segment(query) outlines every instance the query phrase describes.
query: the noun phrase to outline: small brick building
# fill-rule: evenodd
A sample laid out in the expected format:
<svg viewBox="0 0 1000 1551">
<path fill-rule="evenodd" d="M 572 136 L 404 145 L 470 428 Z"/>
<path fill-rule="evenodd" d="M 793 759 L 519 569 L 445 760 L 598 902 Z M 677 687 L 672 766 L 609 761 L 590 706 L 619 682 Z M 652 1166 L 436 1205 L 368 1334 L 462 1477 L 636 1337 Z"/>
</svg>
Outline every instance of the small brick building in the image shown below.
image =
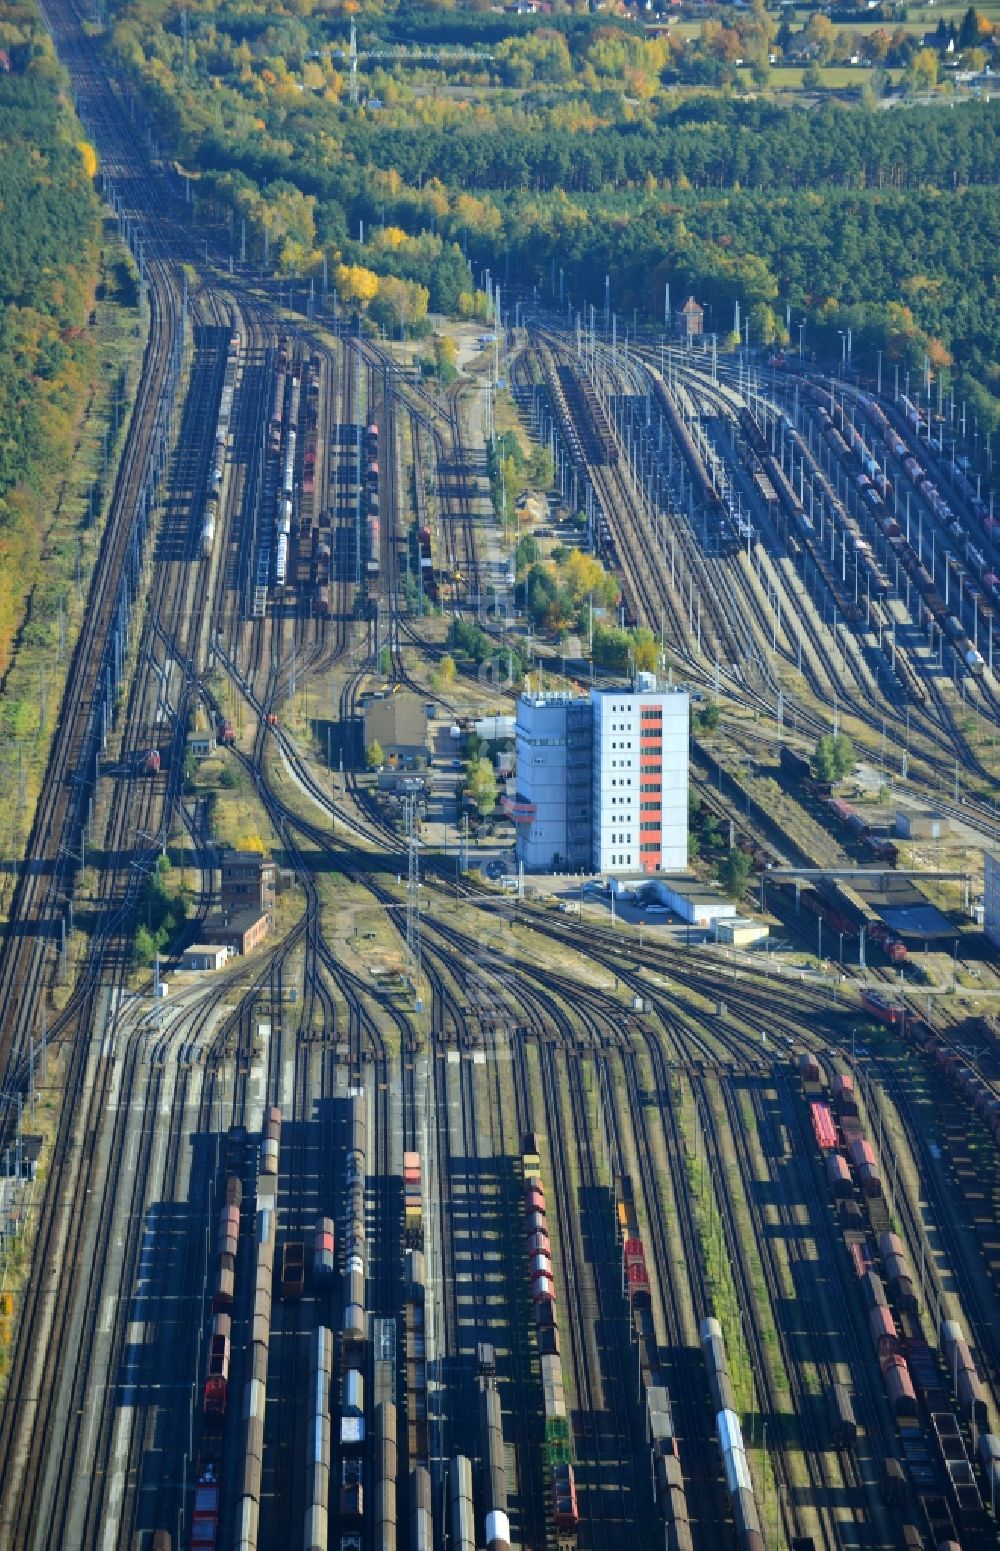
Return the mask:
<svg viewBox="0 0 1000 1551">
<path fill-rule="evenodd" d="M 229 912 L 224 911 L 219 914 L 206 917 L 202 924 L 202 931 L 211 944 L 226 948 L 233 954 L 244 955 L 251 953 L 268 935 L 271 923 L 267 914 L 252 908 L 243 911 Z"/>
<path fill-rule="evenodd" d="M 221 881 L 220 898 L 222 914 L 253 911 L 255 915 L 265 914 L 271 927 L 274 923 L 277 868 L 273 860 L 257 852 L 228 849 L 222 852 L 220 860 Z"/>
<path fill-rule="evenodd" d="M 689 345 L 693 339 L 702 335 L 704 331 L 704 310 L 692 295 L 675 314 L 675 330 L 682 343 Z"/>
</svg>

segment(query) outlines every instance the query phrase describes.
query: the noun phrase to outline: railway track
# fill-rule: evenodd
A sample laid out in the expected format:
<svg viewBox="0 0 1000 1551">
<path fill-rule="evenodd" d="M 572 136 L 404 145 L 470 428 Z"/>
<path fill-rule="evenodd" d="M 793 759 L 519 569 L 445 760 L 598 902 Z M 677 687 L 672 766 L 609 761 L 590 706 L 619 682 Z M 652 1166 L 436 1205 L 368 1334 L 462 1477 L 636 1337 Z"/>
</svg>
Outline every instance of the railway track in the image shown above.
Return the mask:
<svg viewBox="0 0 1000 1551">
<path fill-rule="evenodd" d="M 646 589 L 634 583 L 635 562 L 628 556 L 619 556 L 626 582 L 626 597 L 639 601 L 644 619 L 654 630 L 670 618 L 675 648 L 692 655 L 691 670 L 705 677 L 699 627 L 693 649 L 688 643 L 695 629 L 695 596 L 704 598 L 719 639 L 729 641 L 729 652 L 740 654 L 740 645 L 732 637 L 732 620 L 746 614 L 755 621 L 758 644 L 752 651 L 762 670 L 763 710 L 773 715 L 777 694 L 766 666 L 766 654 L 776 648 L 788 667 L 804 670 L 821 700 L 834 695 L 841 712 L 855 716 L 877 736 L 885 726 L 900 726 L 904 714 L 895 698 L 873 711 L 871 703 L 874 684 L 857 653 L 854 636 L 841 634 L 840 651 L 835 653 L 814 619 L 811 605 L 802 604 L 795 591 L 784 595 L 779 617 L 787 636 L 790 621 L 796 621 L 799 640 L 797 657 L 787 645 L 779 647 L 771 602 L 781 584 L 777 576 L 769 580 L 768 607 L 739 561 L 719 561 L 708 578 L 705 557 L 683 517 L 674 526 L 683 548 L 680 589 L 672 541 L 670 570 L 672 590 L 679 591 L 683 606 L 683 575 L 689 577 L 688 617 L 653 602 Z M 959 754 L 960 760 L 982 780 L 987 775 L 959 725 L 956 711 L 947 703 L 933 674 L 928 691 L 936 719 L 916 705 L 907 707 L 906 747 L 910 746 L 911 726 L 936 749 Z M 630 550 L 635 541 L 630 534 L 650 530 L 650 522 L 634 496 L 620 459 L 607 466 L 587 466 L 587 474 L 596 490 L 603 489 L 622 529 L 618 546 Z M 732 416 L 740 399 L 733 390 L 712 383 L 702 371 L 674 362 L 674 380 L 712 415 Z M 645 371 L 651 381 L 663 383 L 651 360 L 627 365 L 604 348 L 595 354 L 607 376 L 618 382 L 618 393 L 639 391 L 627 374 Z M 785 711 L 819 732 L 827 730 L 812 708 L 785 691 Z M 543 329 L 540 348 L 572 354 L 571 345 Z M 727 685 L 737 698 L 747 699 L 745 685 Z M 770 532 L 770 549 L 780 554 L 782 547 L 775 532 Z M 642 467 L 647 468 L 654 454 L 647 448 Z M 666 553 L 660 553 L 660 567 L 666 575 Z M 801 639 L 807 640 L 809 650 L 802 654 Z M 847 676 L 849 658 L 853 666 L 853 677 Z M 716 679 L 726 678 L 716 669 Z"/>
<path fill-rule="evenodd" d="M 131 1357 L 120 1370 L 127 1397 L 101 1377 L 129 1344 L 129 1296 L 149 1251 L 143 1215 L 157 1191 L 172 1200 L 187 1177 L 196 1193 L 211 1183 L 211 1163 L 185 1163 L 186 1124 L 210 1132 L 216 1111 L 244 1124 L 262 1102 L 281 1102 L 288 1126 L 280 1202 L 287 1229 L 301 1234 L 314 1164 L 315 1104 L 339 1091 L 329 1040 L 337 1029 L 338 1002 L 347 1007 L 348 1071 L 373 1091 L 373 1238 L 381 1247 L 397 1242 L 391 1179 L 399 1167 L 394 1133 L 411 1144 L 427 1134 L 416 1064 L 433 1063 L 444 1272 L 459 1268 L 446 1219 L 461 1203 L 469 1218 L 468 1305 L 452 1296 L 443 1344 L 455 1363 L 453 1433 L 437 1446 L 453 1448 L 466 1432 L 469 1336 L 488 1330 L 494 1273 L 475 1225 L 493 1223 L 498 1208 L 489 1177 L 512 1151 L 498 1064 L 439 1061 L 440 1048 L 461 1045 L 467 1017 L 457 988 L 476 943 L 469 933 L 426 921 L 424 961 L 435 999 L 431 1049 L 423 1053 L 403 1011 L 373 1017 L 371 989 L 345 968 L 331 944 L 313 864 L 329 862 L 380 905 L 399 905 L 375 869 L 400 855 L 399 835 L 354 787 L 332 801 L 282 729 L 268 724 L 298 685 L 342 660 L 357 638 L 350 621 L 354 581 L 342 579 L 331 621 L 315 620 L 299 600 L 250 628 L 237 623 L 228 579 L 241 572 L 244 540 L 227 534 L 226 554 L 206 571 L 190 564 L 191 524 L 175 533 L 179 554 L 159 573 L 121 732 L 132 748 L 151 717 L 174 727 L 173 748 L 193 704 L 219 710 L 205 676 L 210 638 L 236 698 L 255 718 L 251 747 L 237 754 L 303 890 L 302 916 L 253 972 L 239 1009 L 221 1014 L 221 990 L 160 1040 L 117 1020 L 110 1037 L 123 1048 L 90 1047 L 71 1091 L 83 1099 L 58 1153 L 61 1210 L 74 1192 L 114 1178 L 119 1188 L 79 1215 L 87 1233 L 58 1228 L 73 1257 L 61 1306 L 40 1297 L 38 1320 L 75 1342 L 61 1394 L 43 1394 L 37 1432 L 70 1396 L 100 1392 L 100 1405 L 66 1424 L 63 1457 L 29 1466 L 3 1508 L 5 1532 L 89 1543 L 101 1533 L 137 1534 L 150 1527 L 151 1503 L 138 1476 L 156 1424 L 154 1407 L 130 1417 Z M 525 1029 L 513 1036 L 520 1129 L 531 1129 L 529 1041 L 541 1083 L 559 1230 L 588 1515 L 583 1544 L 614 1546 L 652 1532 L 651 1500 L 634 1466 L 642 1433 L 621 1336 L 621 1298 L 607 1249 L 612 1215 L 584 1070 L 623 1074 L 623 1099 L 610 1101 L 611 1077 L 601 1079 L 601 1114 L 619 1155 L 635 1155 L 669 1343 L 690 1343 L 689 1295 L 696 1316 L 709 1308 L 701 1247 L 685 1171 L 668 1042 L 702 1101 L 700 1130 L 722 1180 L 722 1127 L 709 1112 L 705 1070 L 772 1072 L 750 1026 L 759 1017 L 788 1028 L 809 1049 L 826 1039 L 837 1020 L 816 1023 L 814 996 L 746 981 L 736 994 L 736 1019 L 691 1018 L 680 1006 L 691 988 L 705 996 L 719 979 L 670 949 L 648 955 L 684 991 L 651 990 L 614 934 L 596 931 L 592 957 L 650 1000 L 662 1029 L 640 1036 L 656 1087 L 650 1103 L 634 1044 L 621 1036 L 621 1006 L 535 965 L 524 965 L 513 1006 Z M 123 863 L 102 881 L 109 929 L 82 985 L 123 997 L 127 927 L 138 889 L 135 832 L 167 835 L 180 760 L 156 782 L 123 782 L 113 804 L 108 832 Z M 673 1368 L 699 1522 L 715 1524 L 719 1500 L 697 1364 L 679 1355 Z M 275 1389 L 294 1456 L 303 1452 L 301 1337 L 310 1315 L 303 1305 L 276 1320 Z M 418 392 L 393 385 L 380 410 L 389 458 L 405 413 L 441 456 L 464 463 L 460 424 Z M 167 1430 L 183 1479 L 157 1494 L 154 1514 L 183 1530 L 196 1449 L 182 1402 Z M 538 1441 L 530 1417 L 516 1417 L 512 1427 L 525 1525 L 545 1525 L 544 1482 L 529 1458 Z M 632 503 L 631 585 L 649 608 L 664 607 L 643 565 L 641 501 L 622 471 L 607 477 L 607 500 Z M 226 1044 L 252 1048 L 254 995 L 265 990 L 272 1015 L 260 1095 L 239 1059 L 228 1092 Z M 678 1286 L 647 1110 L 659 1116 L 687 1265 L 688 1294 Z M 266 414 L 270 327 L 250 307 L 241 315 L 262 369 L 244 405 L 247 437 Z M 384 565 L 394 678 L 407 683 L 399 639 L 398 507 L 394 506 Z M 300 818 L 275 792 L 270 772 L 278 749 L 320 811 L 316 824 Z M 395 1313 L 401 1305 L 399 1271 L 386 1254 L 369 1280 L 372 1312 Z M 361 415 L 352 371 L 334 387 L 334 352 L 326 355 L 325 432 L 339 392 L 345 421 Z M 185 1310 L 204 1313 L 196 1282 L 209 1252 L 191 1243 L 176 1274 Z M 451 513 L 470 583 L 478 560 L 467 486 Z M 814 1495 L 849 1483 L 858 1524 L 868 1524 L 859 1483 L 826 1464 L 810 1467 Z M 746 1311 L 755 1295 L 734 1214 L 725 1229 Z M 368 631 L 361 664 L 344 674 L 341 711 L 353 715 L 374 644 Z M 566 944 L 572 939 L 537 911 L 518 911 L 531 930 Z M 149 1114 L 168 1112 L 164 1142 L 131 1116 L 138 1100 Z M 278 1486 L 284 1468 L 273 1420 L 268 1433 L 270 1480 Z M 369 353 L 368 412 L 388 369 Z M 810 1522 L 794 1505 L 788 1477 L 784 1513 L 789 1534 Z M 838 1525 L 821 1515 L 821 1536 L 830 1547 L 845 1542 Z M 531 1355 L 515 1340 L 511 1372 L 523 1376 Z M 395 1019 L 399 1050 L 391 1055 L 379 1019 Z M 753 1326 L 755 1360 L 766 1372 L 763 1329 Z M 286 990 L 301 986 L 300 1015 L 287 1016 Z M 232 305 L 209 286 L 204 315 Z M 90 1465 L 94 1480 L 85 1499 L 71 1490 Z M 777 1306 L 777 1268 L 768 1250 L 770 1302 Z M 197 453 L 180 477 L 187 492 L 197 480 Z M 784 1365 L 794 1371 L 798 1356 L 782 1333 Z M 101 1329 L 105 1300 L 118 1290 L 108 1330 Z M 281 1531 L 278 1508 L 263 1523 L 270 1539 Z M 510 1254 L 504 1278 L 509 1303 L 516 1273 Z M 795 1388 L 796 1411 L 809 1409 L 802 1384 Z M 809 1458 L 822 1452 L 815 1431 L 806 1440 Z M 673 599 L 674 623 L 684 629 L 683 603 Z M 341 828 L 334 838 L 322 816 L 335 813 Z M 254 485 L 263 473 L 248 459 L 246 479 Z M 98 1004 L 79 1002 L 91 1028 Z M 117 1119 L 101 1132 L 111 1097 Z M 735 1133 L 739 1117 L 730 1105 L 727 1130 Z M 332 488 L 323 459 L 319 487 Z M 488 904 L 467 890 L 464 905 Z M 743 1192 L 753 1195 L 744 1157 Z"/>
</svg>

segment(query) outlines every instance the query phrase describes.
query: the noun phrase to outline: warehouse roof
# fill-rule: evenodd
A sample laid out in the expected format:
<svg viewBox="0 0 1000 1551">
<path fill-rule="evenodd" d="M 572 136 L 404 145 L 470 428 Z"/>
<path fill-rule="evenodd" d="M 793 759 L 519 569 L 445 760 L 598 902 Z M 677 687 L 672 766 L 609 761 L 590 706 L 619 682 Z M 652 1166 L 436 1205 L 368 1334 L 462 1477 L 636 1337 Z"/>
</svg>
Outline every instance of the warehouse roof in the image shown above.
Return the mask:
<svg viewBox="0 0 1000 1551">
<path fill-rule="evenodd" d="M 388 755 L 401 749 L 412 750 L 425 748 L 427 739 L 427 719 L 424 701 L 412 693 L 401 692 L 387 697 L 369 701 L 364 708 L 364 740 L 366 744 L 377 741 Z"/>
</svg>

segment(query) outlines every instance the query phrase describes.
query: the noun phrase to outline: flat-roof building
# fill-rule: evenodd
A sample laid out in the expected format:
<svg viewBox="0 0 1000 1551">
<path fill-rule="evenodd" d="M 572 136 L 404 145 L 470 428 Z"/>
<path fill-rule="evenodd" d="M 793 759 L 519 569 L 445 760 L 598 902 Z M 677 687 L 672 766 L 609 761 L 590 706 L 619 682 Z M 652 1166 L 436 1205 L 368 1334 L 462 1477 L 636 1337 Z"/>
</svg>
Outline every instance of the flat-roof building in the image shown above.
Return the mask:
<svg viewBox="0 0 1000 1551">
<path fill-rule="evenodd" d="M 515 734 L 517 746 L 517 801 L 506 808 L 517 821 L 517 856 L 529 871 L 591 868 L 592 707 L 588 698 L 565 693 L 525 693 L 518 700 Z"/>
<path fill-rule="evenodd" d="M 609 873 L 677 871 L 687 866 L 689 696 L 681 690 L 658 690 L 654 675 L 639 675 L 635 685 L 593 689 L 588 697 L 564 693 L 526 693 L 518 701 L 516 797 L 504 806 L 518 827 L 517 854 L 527 871 L 590 870 Z"/>
<path fill-rule="evenodd" d="M 370 699 L 363 708 L 365 749 L 375 743 L 379 744 L 387 760 L 414 763 L 425 760 L 427 751 L 427 716 L 425 702 L 413 693 L 402 691 Z"/>
<path fill-rule="evenodd" d="M 202 928 L 213 944 L 224 948 L 234 955 L 246 955 L 253 951 L 268 935 L 271 923 L 267 914 L 254 909 L 232 912 L 226 912 L 206 917 L 202 923 Z"/>
<path fill-rule="evenodd" d="M 686 691 L 658 691 L 650 675 L 643 676 L 647 683 L 637 689 L 596 689 L 591 692 L 593 715 L 593 867 L 600 872 L 641 871 L 647 873 L 682 870 L 687 867 L 689 700 Z"/>
<path fill-rule="evenodd" d="M 216 971 L 224 967 L 230 956 L 230 949 L 224 945 L 193 944 L 183 952 L 180 968 L 186 971 Z"/>
</svg>

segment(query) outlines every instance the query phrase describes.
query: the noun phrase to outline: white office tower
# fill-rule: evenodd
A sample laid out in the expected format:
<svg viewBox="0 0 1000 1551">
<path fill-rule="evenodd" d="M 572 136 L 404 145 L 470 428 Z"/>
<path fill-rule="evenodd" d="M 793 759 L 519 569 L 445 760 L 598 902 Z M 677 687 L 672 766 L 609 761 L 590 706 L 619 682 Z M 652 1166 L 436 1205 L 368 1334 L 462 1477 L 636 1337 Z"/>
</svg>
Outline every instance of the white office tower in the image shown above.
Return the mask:
<svg viewBox="0 0 1000 1551">
<path fill-rule="evenodd" d="M 689 699 L 686 691 L 658 691 L 651 675 L 640 675 L 637 688 L 592 689 L 593 722 L 592 853 L 594 870 L 604 873 L 677 872 L 687 868 Z"/>
<path fill-rule="evenodd" d="M 527 871 L 588 870 L 591 864 L 591 702 L 583 696 L 560 693 L 528 693 L 519 696 L 516 725 L 517 765 L 517 801 L 507 807 L 517 826 L 517 855 Z"/>
</svg>

